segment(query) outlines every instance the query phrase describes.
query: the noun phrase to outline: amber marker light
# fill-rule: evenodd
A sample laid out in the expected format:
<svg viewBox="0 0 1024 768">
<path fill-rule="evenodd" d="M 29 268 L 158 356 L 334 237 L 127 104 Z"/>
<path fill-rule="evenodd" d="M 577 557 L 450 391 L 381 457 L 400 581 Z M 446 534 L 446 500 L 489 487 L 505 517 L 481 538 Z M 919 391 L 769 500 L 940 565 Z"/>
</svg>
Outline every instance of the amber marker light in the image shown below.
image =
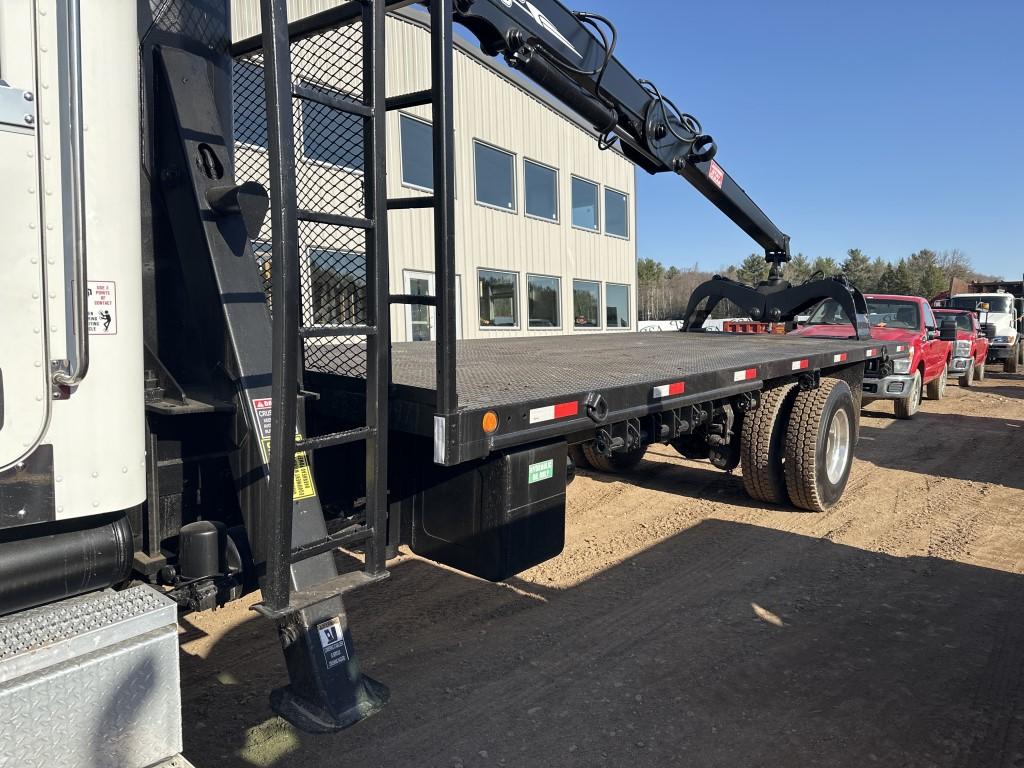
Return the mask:
<svg viewBox="0 0 1024 768">
<path fill-rule="evenodd" d="M 482 425 L 483 431 L 487 434 L 492 434 L 497 430 L 499 422 L 497 414 L 493 411 L 487 411 L 482 418 Z"/>
</svg>

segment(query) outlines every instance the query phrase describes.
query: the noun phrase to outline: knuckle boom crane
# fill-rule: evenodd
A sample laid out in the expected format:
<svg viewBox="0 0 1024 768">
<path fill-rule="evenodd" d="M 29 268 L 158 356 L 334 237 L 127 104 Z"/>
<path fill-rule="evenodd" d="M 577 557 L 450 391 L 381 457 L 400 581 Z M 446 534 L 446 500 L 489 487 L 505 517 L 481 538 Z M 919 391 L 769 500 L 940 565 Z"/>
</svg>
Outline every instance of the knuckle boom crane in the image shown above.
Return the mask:
<svg viewBox="0 0 1024 768">
<path fill-rule="evenodd" d="M 870 338 L 863 295 L 842 277 L 814 280 L 795 287 L 783 279 L 782 266 L 790 260 L 790 237 L 781 231 L 716 160 L 717 145 L 695 117 L 681 110 L 650 81 L 636 78 L 613 56 L 618 35 L 613 23 L 599 14 L 571 11 L 555 0 L 455 0 L 455 18 L 477 36 L 485 53 L 504 56 L 507 62 L 591 122 L 600 135 L 602 147 L 618 140 L 625 155 L 649 173 L 673 172 L 685 179 L 764 249 L 771 270 L 768 280 L 754 288 L 720 276 L 697 287 L 686 310 L 682 330 L 698 329 L 720 300 L 728 299 L 759 321 L 789 321 L 825 298 L 834 298 L 853 319 L 858 339 Z"/>
</svg>

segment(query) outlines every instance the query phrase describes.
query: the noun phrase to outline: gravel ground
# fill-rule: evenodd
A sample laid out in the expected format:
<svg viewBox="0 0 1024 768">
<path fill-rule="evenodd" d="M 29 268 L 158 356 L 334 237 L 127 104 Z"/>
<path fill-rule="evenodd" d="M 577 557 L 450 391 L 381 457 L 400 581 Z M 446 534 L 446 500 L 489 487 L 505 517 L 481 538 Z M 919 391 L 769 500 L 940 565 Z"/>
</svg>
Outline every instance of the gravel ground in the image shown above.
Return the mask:
<svg viewBox="0 0 1024 768">
<path fill-rule="evenodd" d="M 569 489 L 567 546 L 562 556 L 497 586 L 405 554 L 393 563 L 391 580 L 346 598 L 357 648 L 366 671 L 391 687 L 392 702 L 384 712 L 341 734 L 315 737 L 296 732 L 269 711 L 267 692 L 287 679 L 273 626 L 246 610 L 251 601 L 184 619 L 182 636 L 186 754 L 199 768 L 247 766 L 659 766 L 1024 766 L 1024 611 L 1024 378 L 991 373 L 986 383 L 966 391 L 954 385 L 910 422 L 894 421 L 890 405 L 875 403 L 862 413 L 862 435 L 849 487 L 841 504 L 822 515 L 759 506 L 744 495 L 741 480 L 657 447 L 628 479 L 582 473 Z"/>
</svg>

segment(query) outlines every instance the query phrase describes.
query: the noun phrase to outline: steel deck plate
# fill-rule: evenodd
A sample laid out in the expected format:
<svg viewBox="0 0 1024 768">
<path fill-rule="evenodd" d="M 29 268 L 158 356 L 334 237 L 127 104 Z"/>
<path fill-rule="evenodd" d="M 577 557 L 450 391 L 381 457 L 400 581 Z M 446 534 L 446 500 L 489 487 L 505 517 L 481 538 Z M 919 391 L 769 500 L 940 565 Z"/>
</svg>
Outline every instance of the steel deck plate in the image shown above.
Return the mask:
<svg viewBox="0 0 1024 768">
<path fill-rule="evenodd" d="M 547 399 L 556 400 L 567 393 L 643 384 L 753 366 L 806 355 L 837 353 L 883 346 L 880 342 L 773 335 L 749 335 L 714 333 L 577 333 L 570 335 L 522 338 L 471 339 L 457 342 L 459 411 L 502 406 Z M 435 350 L 433 342 L 408 342 L 393 345 L 393 381 L 398 385 L 431 392 L 435 386 Z"/>
</svg>

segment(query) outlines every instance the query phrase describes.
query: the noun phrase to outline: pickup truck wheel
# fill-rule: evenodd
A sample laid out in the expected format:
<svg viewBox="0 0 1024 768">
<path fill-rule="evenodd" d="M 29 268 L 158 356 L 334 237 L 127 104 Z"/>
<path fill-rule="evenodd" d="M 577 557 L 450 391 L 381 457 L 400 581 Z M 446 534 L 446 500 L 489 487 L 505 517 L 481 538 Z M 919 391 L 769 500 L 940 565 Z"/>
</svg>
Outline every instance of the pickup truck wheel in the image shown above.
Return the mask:
<svg viewBox="0 0 1024 768">
<path fill-rule="evenodd" d="M 948 365 L 944 364 L 941 374 L 935 379 L 927 385 L 927 395 L 930 400 L 940 400 L 944 396 L 946 387 L 948 371 Z"/>
<path fill-rule="evenodd" d="M 625 452 L 614 452 L 610 456 L 606 456 L 598 451 L 594 443 L 590 441 L 582 444 L 582 451 L 588 464 L 595 470 L 613 474 L 625 472 L 634 469 L 644 457 L 646 448 Z"/>
<path fill-rule="evenodd" d="M 983 382 L 985 379 L 985 362 L 983 362 L 979 365 L 975 365 L 974 370 L 974 380 L 977 382 Z"/>
<path fill-rule="evenodd" d="M 840 379 L 823 378 L 818 389 L 798 393 L 794 399 L 788 421 L 784 449 L 784 472 L 789 498 L 795 506 L 811 511 L 825 511 L 838 502 L 847 484 L 852 464 L 857 418 L 852 393 L 848 384 Z"/>
<path fill-rule="evenodd" d="M 910 419 L 916 414 L 920 407 L 922 391 L 922 376 L 919 370 L 915 372 L 911 387 L 911 391 L 908 397 L 903 399 L 894 400 L 894 411 L 897 418 L 906 420 Z"/>
<path fill-rule="evenodd" d="M 774 504 L 786 504 L 788 499 L 784 469 L 784 441 L 789 415 L 797 388 L 795 383 L 767 390 L 763 393 L 759 407 L 745 417 L 741 438 L 741 460 L 743 484 L 749 496 L 762 502 Z"/>
<path fill-rule="evenodd" d="M 970 361 L 968 369 L 959 377 L 959 385 L 962 387 L 968 388 L 972 386 L 972 384 L 975 379 L 975 364 L 973 360 Z"/>
<path fill-rule="evenodd" d="M 1009 373 L 1016 373 L 1018 370 L 1018 353 L 1016 348 L 1011 351 L 1011 356 L 1006 359 L 1004 365 L 1004 372 Z"/>
</svg>

